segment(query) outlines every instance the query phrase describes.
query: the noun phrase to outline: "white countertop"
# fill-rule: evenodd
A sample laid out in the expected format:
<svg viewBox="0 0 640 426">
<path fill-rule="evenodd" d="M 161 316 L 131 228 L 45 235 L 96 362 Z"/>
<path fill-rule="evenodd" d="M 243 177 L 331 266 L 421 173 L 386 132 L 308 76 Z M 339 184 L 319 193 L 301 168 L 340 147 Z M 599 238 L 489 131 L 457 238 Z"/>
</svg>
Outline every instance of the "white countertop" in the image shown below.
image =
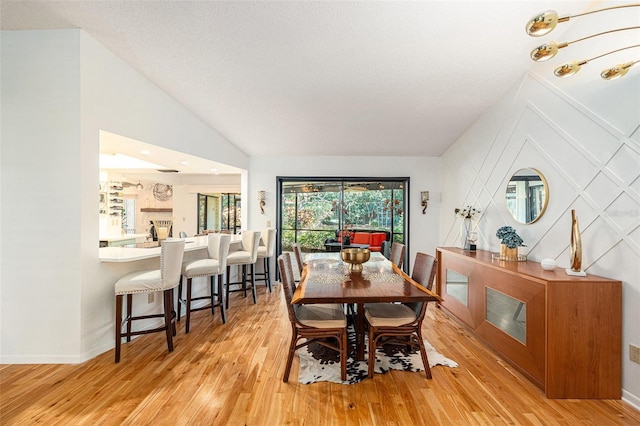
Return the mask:
<svg viewBox="0 0 640 426">
<path fill-rule="evenodd" d="M 161 247 L 145 248 L 115 247 L 103 247 L 99 249 L 99 262 L 128 262 L 159 257 L 161 253 Z M 199 237 L 193 237 L 185 238 L 185 252 L 190 251 L 206 249 L 208 246 L 208 236 L 201 236 Z M 232 235 L 231 243 L 232 245 L 240 244 L 241 240 L 241 235 Z"/>
<path fill-rule="evenodd" d="M 125 235 L 120 235 L 100 236 L 99 239 L 101 241 L 106 241 L 110 242 L 128 240 L 135 239 L 139 237 L 147 237 L 147 234 L 123 234 Z"/>
</svg>

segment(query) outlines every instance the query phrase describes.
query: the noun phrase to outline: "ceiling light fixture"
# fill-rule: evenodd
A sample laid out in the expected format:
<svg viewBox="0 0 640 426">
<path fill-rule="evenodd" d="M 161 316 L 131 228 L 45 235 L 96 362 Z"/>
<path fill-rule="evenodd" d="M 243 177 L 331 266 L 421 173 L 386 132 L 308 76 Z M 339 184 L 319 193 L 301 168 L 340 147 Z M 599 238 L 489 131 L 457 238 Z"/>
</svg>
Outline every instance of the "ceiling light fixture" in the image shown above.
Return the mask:
<svg viewBox="0 0 640 426">
<path fill-rule="evenodd" d="M 570 15 L 559 17 L 556 11 L 550 10 L 540 13 L 529 20 L 526 25 L 526 30 L 527 34 L 533 37 L 539 37 L 549 34 L 556 27 L 558 23 L 565 22 L 573 18 L 614 9 L 618 9 L 632 7 L 639 7 L 640 3 L 635 3 L 608 7 L 574 15 Z M 571 44 L 603 35 L 621 31 L 640 29 L 640 25 L 609 30 L 577 39 L 572 41 L 559 43 L 555 41 L 543 44 L 533 49 L 530 54 L 532 60 L 539 62 L 545 61 L 555 56 L 559 49 L 566 47 Z M 554 73 L 556 76 L 564 78 L 575 74 L 579 71 L 582 65 L 599 58 L 628 49 L 640 47 L 637 43 L 636 45 L 628 46 L 609 51 L 591 58 L 579 61 L 572 61 L 562 65 L 555 69 Z M 640 60 L 636 60 L 616 65 L 601 72 L 601 78 L 608 80 L 612 80 L 623 76 L 628 72 L 629 68 L 639 62 Z"/>
</svg>

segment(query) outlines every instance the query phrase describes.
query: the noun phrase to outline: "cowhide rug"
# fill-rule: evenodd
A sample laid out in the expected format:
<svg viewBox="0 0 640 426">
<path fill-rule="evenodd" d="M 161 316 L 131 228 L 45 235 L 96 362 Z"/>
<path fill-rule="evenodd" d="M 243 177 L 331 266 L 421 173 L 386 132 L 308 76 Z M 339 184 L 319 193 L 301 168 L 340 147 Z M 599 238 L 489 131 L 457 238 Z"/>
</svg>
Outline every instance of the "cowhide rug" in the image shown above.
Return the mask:
<svg viewBox="0 0 640 426">
<path fill-rule="evenodd" d="M 366 379 L 368 374 L 368 366 L 367 361 L 355 361 L 355 334 L 351 328 L 349 334 L 349 352 L 347 362 L 347 380 L 343 382 L 340 378 L 340 366 L 338 352 L 327 348 L 317 343 L 313 343 L 298 350 L 300 361 L 299 383 L 308 384 L 323 381 L 346 384 L 354 384 Z M 392 369 L 414 372 L 425 371 L 418 348 L 414 352 L 407 346 L 386 345 L 377 349 L 376 358 L 375 373 L 385 373 Z M 424 340 L 430 367 L 441 365 L 452 367 L 458 367 L 457 363 L 437 352 L 430 343 Z M 368 359 L 368 352 L 365 352 L 365 358 Z"/>
</svg>

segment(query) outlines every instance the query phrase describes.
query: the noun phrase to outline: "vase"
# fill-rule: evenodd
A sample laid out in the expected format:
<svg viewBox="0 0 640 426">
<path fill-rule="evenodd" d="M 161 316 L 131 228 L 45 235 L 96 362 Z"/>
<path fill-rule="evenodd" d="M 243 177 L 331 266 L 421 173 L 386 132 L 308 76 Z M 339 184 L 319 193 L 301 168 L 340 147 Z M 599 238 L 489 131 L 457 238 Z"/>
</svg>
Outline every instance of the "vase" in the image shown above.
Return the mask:
<svg viewBox="0 0 640 426">
<path fill-rule="evenodd" d="M 574 209 L 572 211 L 571 244 L 570 260 L 571 264 L 571 270 L 574 272 L 581 272 L 582 249 L 581 242 L 581 237 L 578 224 L 578 220 Z"/>
<path fill-rule="evenodd" d="M 466 218 L 462 220 L 460 236 L 461 240 L 461 248 L 465 250 L 469 250 L 470 248 L 469 234 L 471 233 L 472 223 L 470 218 Z"/>
<path fill-rule="evenodd" d="M 518 259 L 518 247 L 510 248 L 505 245 L 506 244 L 501 244 L 501 248 L 500 255 L 503 260 L 512 260 L 517 261 Z"/>
</svg>

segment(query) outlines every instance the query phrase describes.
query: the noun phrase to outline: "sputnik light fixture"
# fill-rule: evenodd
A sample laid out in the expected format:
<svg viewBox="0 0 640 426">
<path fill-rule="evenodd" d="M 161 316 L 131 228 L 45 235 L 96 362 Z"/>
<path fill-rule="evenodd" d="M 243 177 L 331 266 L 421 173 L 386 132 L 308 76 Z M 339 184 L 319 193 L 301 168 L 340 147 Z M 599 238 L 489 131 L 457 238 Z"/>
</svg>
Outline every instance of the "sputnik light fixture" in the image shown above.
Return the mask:
<svg viewBox="0 0 640 426">
<path fill-rule="evenodd" d="M 640 3 L 635 3 L 631 4 L 619 5 L 595 10 L 579 14 L 559 17 L 556 11 L 550 10 L 540 13 L 529 20 L 526 25 L 526 30 L 527 34 L 533 37 L 539 37 L 549 34 L 556 27 L 558 23 L 565 22 L 573 18 L 595 13 L 616 9 L 635 7 L 640 7 Z M 640 25 L 609 30 L 566 42 L 560 42 L 554 41 L 543 44 L 533 49 L 530 54 L 532 60 L 539 62 L 545 61 L 555 56 L 559 50 L 571 44 L 579 42 L 603 35 L 622 31 L 635 30 L 640 29 Z M 640 47 L 640 43 L 612 50 L 588 59 L 568 62 L 556 68 L 554 72 L 555 75 L 562 78 L 574 75 L 580 70 L 582 65 L 599 58 L 618 52 L 629 49 Z M 624 76 L 632 66 L 639 62 L 640 60 L 635 60 L 616 65 L 601 72 L 601 78 L 608 80 L 612 80 Z"/>
</svg>

